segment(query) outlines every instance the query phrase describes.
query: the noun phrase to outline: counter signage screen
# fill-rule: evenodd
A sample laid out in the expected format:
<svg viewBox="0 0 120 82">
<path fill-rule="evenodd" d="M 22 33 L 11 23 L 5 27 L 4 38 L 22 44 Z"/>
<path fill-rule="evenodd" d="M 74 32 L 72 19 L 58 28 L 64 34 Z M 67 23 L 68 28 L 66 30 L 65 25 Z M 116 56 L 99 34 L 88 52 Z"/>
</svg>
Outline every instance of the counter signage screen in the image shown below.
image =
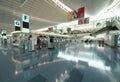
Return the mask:
<svg viewBox="0 0 120 82">
<path fill-rule="evenodd" d="M 2 30 L 1 34 L 3 35 L 1 36 L 6 36 L 7 32 L 6 30 Z"/>
<path fill-rule="evenodd" d="M 117 42 L 119 45 L 120 43 L 120 35 L 118 35 Z"/>
</svg>

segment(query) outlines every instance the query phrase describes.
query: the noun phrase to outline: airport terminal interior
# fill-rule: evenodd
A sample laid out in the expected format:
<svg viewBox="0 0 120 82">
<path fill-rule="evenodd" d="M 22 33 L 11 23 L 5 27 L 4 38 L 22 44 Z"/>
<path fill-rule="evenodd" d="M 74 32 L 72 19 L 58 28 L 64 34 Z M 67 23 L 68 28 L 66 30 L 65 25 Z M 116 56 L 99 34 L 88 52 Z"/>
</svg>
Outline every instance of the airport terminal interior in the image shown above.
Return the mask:
<svg viewBox="0 0 120 82">
<path fill-rule="evenodd" d="M 0 82 L 120 82 L 120 0 L 0 0 Z"/>
</svg>

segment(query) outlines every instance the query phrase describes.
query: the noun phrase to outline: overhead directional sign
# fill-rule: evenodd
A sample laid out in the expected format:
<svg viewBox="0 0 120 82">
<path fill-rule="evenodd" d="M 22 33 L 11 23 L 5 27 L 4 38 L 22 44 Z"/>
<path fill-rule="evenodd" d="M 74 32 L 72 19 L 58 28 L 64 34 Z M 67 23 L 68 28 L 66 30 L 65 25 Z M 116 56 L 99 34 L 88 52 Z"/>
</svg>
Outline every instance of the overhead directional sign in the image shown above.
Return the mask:
<svg viewBox="0 0 120 82">
<path fill-rule="evenodd" d="M 16 20 L 14 20 L 14 26 L 20 27 L 20 21 Z"/>
<path fill-rule="evenodd" d="M 28 0 L 20 0 L 20 7 L 23 7 L 24 5 Z"/>
<path fill-rule="evenodd" d="M 14 20 L 15 31 L 20 31 L 21 30 L 20 25 L 21 27 L 20 22 L 19 20 L 18 20 Z"/>
<path fill-rule="evenodd" d="M 22 14 L 22 21 L 25 22 L 29 23 L 29 16 L 26 14 Z"/>
<path fill-rule="evenodd" d="M 26 14 L 22 14 L 23 27 L 22 30 L 24 32 L 29 32 L 29 16 Z"/>
</svg>

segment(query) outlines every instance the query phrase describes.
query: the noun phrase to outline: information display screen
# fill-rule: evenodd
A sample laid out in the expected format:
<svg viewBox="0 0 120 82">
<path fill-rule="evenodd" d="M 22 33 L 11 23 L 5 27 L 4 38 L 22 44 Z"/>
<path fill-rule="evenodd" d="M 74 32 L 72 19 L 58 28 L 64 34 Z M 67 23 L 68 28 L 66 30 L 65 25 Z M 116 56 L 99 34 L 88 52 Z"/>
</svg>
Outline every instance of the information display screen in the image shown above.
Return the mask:
<svg viewBox="0 0 120 82">
<path fill-rule="evenodd" d="M 15 31 L 20 31 L 21 30 L 20 27 L 15 26 Z"/>
<path fill-rule="evenodd" d="M 29 23 L 25 22 L 23 22 L 23 28 L 28 28 L 29 30 Z"/>
</svg>

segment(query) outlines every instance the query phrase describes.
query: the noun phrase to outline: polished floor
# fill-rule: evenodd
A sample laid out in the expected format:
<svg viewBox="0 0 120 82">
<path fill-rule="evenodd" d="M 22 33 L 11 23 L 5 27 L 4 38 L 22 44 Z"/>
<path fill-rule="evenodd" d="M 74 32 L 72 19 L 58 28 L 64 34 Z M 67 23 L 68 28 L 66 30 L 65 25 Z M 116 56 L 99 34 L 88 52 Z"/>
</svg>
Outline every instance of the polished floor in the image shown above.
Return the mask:
<svg viewBox="0 0 120 82">
<path fill-rule="evenodd" d="M 69 45 L 66 46 L 66 47 L 59 49 L 47 49 L 45 48 L 37 50 L 32 52 L 30 51 L 26 51 L 22 49 L 16 48 L 18 47 L 13 47 L 9 46 L 5 47 L 4 46 L 0 47 L 0 82 L 120 82 L 120 52 L 119 48 L 116 48 L 108 46 L 103 44 L 95 43 L 76 43 Z"/>
</svg>

